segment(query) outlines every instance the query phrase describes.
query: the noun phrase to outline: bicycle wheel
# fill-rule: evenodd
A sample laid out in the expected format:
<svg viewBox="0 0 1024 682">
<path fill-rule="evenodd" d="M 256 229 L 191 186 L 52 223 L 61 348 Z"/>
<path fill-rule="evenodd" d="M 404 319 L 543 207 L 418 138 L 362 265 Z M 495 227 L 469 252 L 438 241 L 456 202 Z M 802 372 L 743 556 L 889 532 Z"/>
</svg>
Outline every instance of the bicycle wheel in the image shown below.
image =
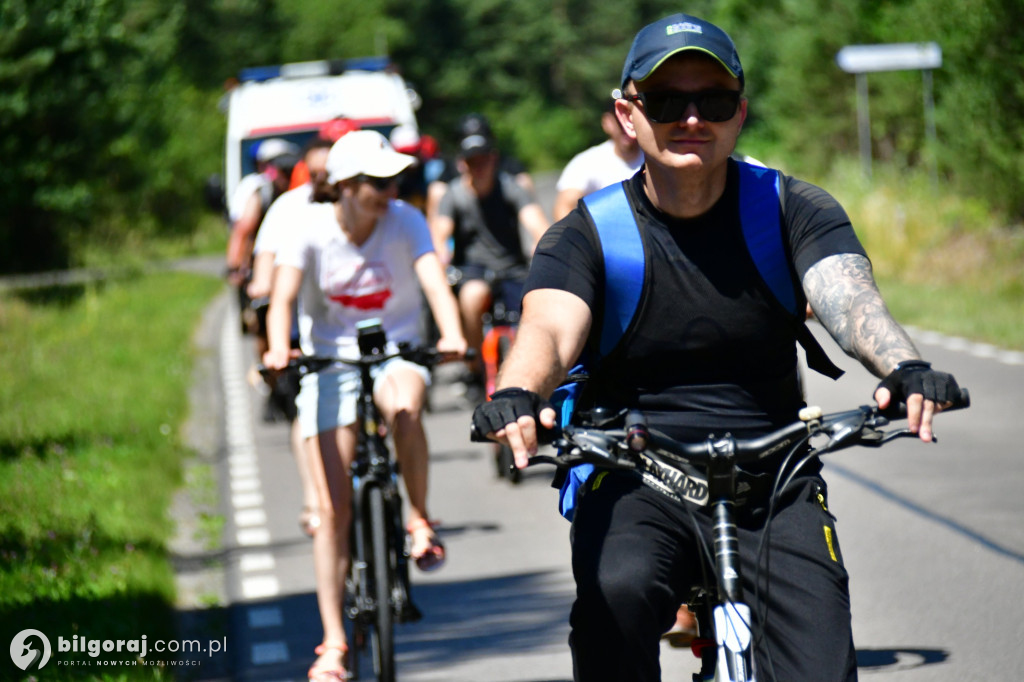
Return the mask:
<svg viewBox="0 0 1024 682">
<path fill-rule="evenodd" d="M 374 625 L 372 637 L 375 672 L 379 682 L 395 682 L 394 647 L 394 614 L 392 604 L 393 575 L 391 558 L 392 550 L 383 490 L 375 486 L 368 491 L 368 510 L 371 529 L 373 592 L 375 603 Z"/>
</svg>

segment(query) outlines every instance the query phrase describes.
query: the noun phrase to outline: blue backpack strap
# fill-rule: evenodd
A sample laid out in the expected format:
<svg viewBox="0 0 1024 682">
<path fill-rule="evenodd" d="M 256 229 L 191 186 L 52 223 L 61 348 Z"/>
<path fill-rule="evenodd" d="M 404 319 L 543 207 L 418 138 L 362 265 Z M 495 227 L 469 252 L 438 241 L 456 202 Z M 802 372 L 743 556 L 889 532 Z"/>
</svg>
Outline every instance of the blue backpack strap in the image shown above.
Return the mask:
<svg viewBox="0 0 1024 682">
<path fill-rule="evenodd" d="M 619 182 L 587 195 L 583 199 L 599 237 L 603 254 L 605 275 L 605 305 L 599 346 L 600 356 L 607 356 L 618 344 L 625 334 L 636 313 L 642 296 L 645 273 L 644 251 L 639 227 L 625 193 L 625 182 Z"/>
<path fill-rule="evenodd" d="M 625 192 L 624 183 L 617 183 L 585 196 L 583 201 L 597 232 L 603 256 L 605 277 L 604 293 L 605 303 L 598 356 L 589 355 L 584 364 L 593 367 L 599 360 L 613 351 L 628 331 L 640 305 L 646 272 L 646 262 L 640 230 Z M 559 510 L 566 519 L 572 521 L 580 490 L 596 469 L 590 464 L 581 464 L 571 468 L 560 485 Z M 558 406 L 560 423 L 568 424 L 584 384 L 565 384 L 555 391 L 552 402 Z M 578 371 L 585 371 L 587 367 L 578 365 L 570 375 Z"/>
<path fill-rule="evenodd" d="M 782 190 L 780 173 L 776 170 L 737 161 L 740 184 L 740 222 L 746 246 L 762 279 L 778 302 L 792 318 L 798 342 L 804 349 L 809 367 L 835 380 L 844 373 L 828 357 L 805 323 L 805 311 L 790 269 L 790 261 L 782 235 Z"/>
<path fill-rule="evenodd" d="M 740 183 L 740 220 L 746 245 L 762 279 L 782 306 L 795 317 L 803 313 L 798 308 L 797 298 L 782 235 L 780 217 L 780 178 L 776 170 L 738 162 Z"/>
</svg>

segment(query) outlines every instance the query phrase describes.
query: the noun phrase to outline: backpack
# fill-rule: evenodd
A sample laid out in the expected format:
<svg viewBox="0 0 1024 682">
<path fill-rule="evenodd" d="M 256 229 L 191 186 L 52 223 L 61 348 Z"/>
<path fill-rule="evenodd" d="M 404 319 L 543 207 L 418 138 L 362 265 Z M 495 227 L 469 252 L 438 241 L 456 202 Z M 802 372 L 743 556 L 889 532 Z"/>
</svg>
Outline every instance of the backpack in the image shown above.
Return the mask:
<svg viewBox="0 0 1024 682">
<path fill-rule="evenodd" d="M 588 371 L 624 345 L 638 320 L 648 275 L 642 235 L 625 191 L 626 180 L 604 188 L 584 197 L 582 201 L 590 215 L 599 239 L 604 260 L 605 282 L 604 286 L 605 304 L 599 342 L 584 359 L 570 371 L 568 379 L 554 391 L 551 399 L 563 427 L 571 422 L 584 387 Z M 806 325 L 805 310 L 790 271 L 790 261 L 783 237 L 781 216 L 785 215 L 780 171 L 737 161 L 740 185 L 740 220 L 744 241 L 760 277 L 779 309 L 793 325 L 797 340 L 804 349 L 809 367 L 835 380 L 844 373 L 833 364 Z M 579 489 L 593 471 L 593 465 L 583 464 L 571 468 L 560 483 L 560 513 L 571 522 Z"/>
</svg>

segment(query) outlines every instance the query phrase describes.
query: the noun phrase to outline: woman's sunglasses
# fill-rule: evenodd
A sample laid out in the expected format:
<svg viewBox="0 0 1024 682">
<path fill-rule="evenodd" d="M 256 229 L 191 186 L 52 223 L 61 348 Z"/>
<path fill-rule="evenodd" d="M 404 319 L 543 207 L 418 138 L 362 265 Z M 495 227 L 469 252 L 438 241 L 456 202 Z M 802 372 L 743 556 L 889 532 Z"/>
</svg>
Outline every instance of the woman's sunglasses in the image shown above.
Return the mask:
<svg viewBox="0 0 1024 682">
<path fill-rule="evenodd" d="M 618 94 L 623 99 L 640 104 L 646 116 L 653 123 L 672 123 L 682 120 L 689 105 L 694 103 L 701 118 L 709 122 L 723 122 L 732 119 L 736 114 L 742 91 L 727 89 L 709 89 L 691 93 L 675 91 L 663 91 L 643 92 L 633 95 Z"/>
<path fill-rule="evenodd" d="M 398 176 L 384 177 L 379 177 L 362 174 L 356 177 L 357 182 L 368 184 L 370 185 L 379 191 L 386 191 L 398 182 Z"/>
</svg>

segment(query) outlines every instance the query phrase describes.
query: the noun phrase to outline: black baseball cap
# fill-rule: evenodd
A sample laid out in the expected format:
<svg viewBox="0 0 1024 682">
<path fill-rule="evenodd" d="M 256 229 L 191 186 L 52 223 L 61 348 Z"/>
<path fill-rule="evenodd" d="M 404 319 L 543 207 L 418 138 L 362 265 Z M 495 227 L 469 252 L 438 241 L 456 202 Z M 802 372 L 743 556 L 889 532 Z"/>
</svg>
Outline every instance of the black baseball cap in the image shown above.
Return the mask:
<svg viewBox="0 0 1024 682">
<path fill-rule="evenodd" d="M 722 29 L 700 18 L 680 13 L 676 13 L 661 19 L 641 29 L 635 37 L 625 62 L 622 74 L 621 87 L 625 87 L 629 80 L 641 81 L 647 78 L 666 60 L 677 53 L 687 50 L 697 50 L 714 58 L 733 76 L 739 80 L 741 89 L 744 85 L 744 78 L 741 64 L 733 41 Z"/>
</svg>

